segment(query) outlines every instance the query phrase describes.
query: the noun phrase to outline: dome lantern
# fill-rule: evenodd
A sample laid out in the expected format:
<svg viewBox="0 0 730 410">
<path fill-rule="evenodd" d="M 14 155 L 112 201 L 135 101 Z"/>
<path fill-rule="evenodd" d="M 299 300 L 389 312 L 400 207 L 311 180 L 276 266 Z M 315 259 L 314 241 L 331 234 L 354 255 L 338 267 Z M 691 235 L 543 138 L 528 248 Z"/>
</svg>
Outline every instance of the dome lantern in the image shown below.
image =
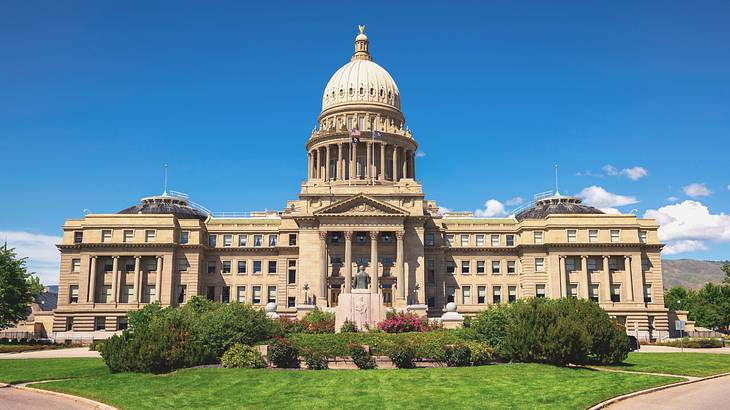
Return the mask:
<svg viewBox="0 0 730 410">
<path fill-rule="evenodd" d="M 351 61 L 360 60 L 367 60 L 372 61 L 372 57 L 370 56 L 368 48 L 369 44 L 368 37 L 364 33 L 365 25 L 358 25 L 359 33 L 356 38 L 355 43 L 355 52 L 351 58 Z"/>
</svg>

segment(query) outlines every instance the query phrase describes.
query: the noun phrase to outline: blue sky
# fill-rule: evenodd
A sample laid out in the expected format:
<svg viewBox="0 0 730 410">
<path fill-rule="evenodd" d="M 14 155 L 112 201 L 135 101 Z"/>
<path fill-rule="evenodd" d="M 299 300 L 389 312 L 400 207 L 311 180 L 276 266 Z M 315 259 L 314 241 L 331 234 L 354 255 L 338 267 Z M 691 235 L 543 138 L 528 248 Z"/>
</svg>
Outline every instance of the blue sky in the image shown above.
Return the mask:
<svg viewBox="0 0 730 410">
<path fill-rule="evenodd" d="M 305 143 L 320 111 L 323 87 L 333 72 L 350 59 L 357 24 L 366 24 L 373 58 L 393 75 L 401 91 L 402 108 L 422 152 L 416 167 L 428 197 L 449 209 L 478 211 L 482 215 L 500 215 L 520 200 L 553 187 L 553 163 L 560 163 L 561 192 L 580 195 L 600 207 L 658 217 L 671 248 L 666 257 L 730 259 L 730 172 L 727 159 L 730 146 L 730 3 L 722 2 L 671 4 L 664 2 L 449 2 L 230 2 L 2 2 L 0 19 L 0 131 L 5 179 L 0 189 L 0 233 L 31 258 L 31 265 L 40 273 L 57 269 L 52 244 L 66 218 L 81 216 L 84 208 L 98 213 L 115 212 L 162 190 L 162 163 L 170 163 L 170 185 L 215 211 L 279 209 L 295 196 L 306 173 Z"/>
</svg>

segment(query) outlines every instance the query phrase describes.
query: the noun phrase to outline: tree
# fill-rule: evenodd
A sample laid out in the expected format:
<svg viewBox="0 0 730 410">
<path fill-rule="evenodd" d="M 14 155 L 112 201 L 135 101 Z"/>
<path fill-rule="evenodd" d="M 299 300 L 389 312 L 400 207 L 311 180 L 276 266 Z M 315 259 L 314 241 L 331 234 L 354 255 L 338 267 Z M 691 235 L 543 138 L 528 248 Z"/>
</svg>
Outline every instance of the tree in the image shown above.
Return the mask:
<svg viewBox="0 0 730 410">
<path fill-rule="evenodd" d="M 723 284 L 728 285 L 730 285 L 730 263 L 724 263 L 721 269 L 725 272 L 726 275 L 723 281 Z"/>
<path fill-rule="evenodd" d="M 693 300 L 696 296 L 696 291 L 680 286 L 675 286 L 665 293 L 665 307 L 671 310 L 677 311 L 678 310 L 689 310 L 689 306 L 692 304 Z"/>
<path fill-rule="evenodd" d="M 39 278 L 32 274 L 27 272 L 25 265 L 26 261 L 25 258 L 18 258 L 12 248 L 9 250 L 6 245 L 0 249 L 0 329 L 5 329 L 24 319 L 28 313 L 28 308 L 33 299 L 43 291 L 43 287 L 40 282 Z"/>
</svg>

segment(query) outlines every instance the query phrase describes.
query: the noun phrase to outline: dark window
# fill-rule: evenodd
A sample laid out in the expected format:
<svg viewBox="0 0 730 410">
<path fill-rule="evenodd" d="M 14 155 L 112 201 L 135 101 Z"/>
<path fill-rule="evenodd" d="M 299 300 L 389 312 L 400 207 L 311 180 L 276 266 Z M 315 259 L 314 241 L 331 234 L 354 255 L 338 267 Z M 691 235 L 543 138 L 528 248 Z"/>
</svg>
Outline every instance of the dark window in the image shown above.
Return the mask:
<svg viewBox="0 0 730 410">
<path fill-rule="evenodd" d="M 180 234 L 180 243 L 183 244 L 187 244 L 189 240 L 189 232 L 187 231 L 182 231 Z"/>
<path fill-rule="evenodd" d="M 207 299 L 213 301 L 215 298 L 215 287 L 213 286 L 208 286 L 207 289 L 207 296 L 206 294 Z"/>
<path fill-rule="evenodd" d="M 127 317 L 118 317 L 117 320 L 117 330 L 123 330 L 127 329 L 128 325 L 128 322 Z"/>
<path fill-rule="evenodd" d="M 446 268 L 446 272 L 449 273 L 453 274 L 455 270 L 455 264 L 452 262 L 447 262 Z"/>
<path fill-rule="evenodd" d="M 240 273 L 246 273 L 246 261 L 238 261 L 238 268 L 237 272 Z"/>
<path fill-rule="evenodd" d="M 333 243 L 339 243 L 341 237 L 339 233 L 335 232 L 330 234 L 330 242 Z"/>
<path fill-rule="evenodd" d="M 296 305 L 296 297 L 293 297 L 291 296 L 287 298 L 287 307 L 292 308 L 294 308 Z"/>
<path fill-rule="evenodd" d="M 216 247 L 217 237 L 216 235 L 209 235 L 209 247 Z"/>
<path fill-rule="evenodd" d="M 291 260 L 289 261 L 288 262 L 288 274 L 287 283 L 290 284 L 295 284 L 296 282 L 296 261 L 292 260 Z"/>
<path fill-rule="evenodd" d="M 126 263 L 125 266 L 125 272 L 133 272 L 135 269 L 135 265 L 132 261 L 132 263 Z"/>
<path fill-rule="evenodd" d="M 222 270 L 224 274 L 228 274 L 231 273 L 231 261 L 223 261 L 222 264 Z"/>
<path fill-rule="evenodd" d="M 180 303 L 184 303 L 186 294 L 186 285 L 179 285 L 178 288 L 177 303 L 182 304 Z"/>
<path fill-rule="evenodd" d="M 95 327 L 94 327 L 96 331 L 104 331 L 106 326 L 106 317 L 95 317 L 94 324 L 95 322 Z"/>
<path fill-rule="evenodd" d="M 230 301 L 230 287 L 228 286 L 224 286 L 223 288 L 222 286 L 221 299 L 222 303 L 229 303 Z"/>
<path fill-rule="evenodd" d="M 367 239 L 367 235 L 366 234 L 362 232 L 358 232 L 356 235 L 356 239 L 357 243 L 365 243 Z"/>
<path fill-rule="evenodd" d="M 73 330 L 73 326 L 74 318 L 72 317 L 66 317 L 66 328 L 65 326 L 66 331 L 71 331 Z"/>
<path fill-rule="evenodd" d="M 269 261 L 268 264 L 268 273 L 276 273 L 277 271 L 277 261 Z"/>
<path fill-rule="evenodd" d="M 83 232 L 79 231 L 75 231 L 77 232 L 74 232 L 74 243 L 77 244 L 82 243 L 83 239 Z"/>
<path fill-rule="evenodd" d="M 427 306 L 430 308 L 434 308 L 435 304 L 435 297 L 433 296 L 429 296 L 427 299 Z"/>
<path fill-rule="evenodd" d="M 427 271 L 427 283 L 430 284 L 435 284 L 435 273 L 433 268 L 432 268 Z"/>
<path fill-rule="evenodd" d="M 212 274 L 215 273 L 216 269 L 216 263 L 214 262 L 208 262 L 207 271 L 208 274 Z"/>
<path fill-rule="evenodd" d="M 514 235 L 506 235 L 506 245 L 509 246 L 514 246 Z"/>
<path fill-rule="evenodd" d="M 621 301 L 620 295 L 618 294 L 612 294 L 611 297 L 611 301 L 615 303 L 617 303 Z"/>
<path fill-rule="evenodd" d="M 113 271 L 113 263 L 110 261 L 104 263 L 104 272 L 109 272 Z"/>
<path fill-rule="evenodd" d="M 297 235 L 292 233 L 293 234 L 289 234 L 289 246 L 296 246 L 297 244 Z"/>
<path fill-rule="evenodd" d="M 261 261 L 254 261 L 253 268 L 253 273 L 261 273 L 262 265 L 261 266 Z"/>
</svg>

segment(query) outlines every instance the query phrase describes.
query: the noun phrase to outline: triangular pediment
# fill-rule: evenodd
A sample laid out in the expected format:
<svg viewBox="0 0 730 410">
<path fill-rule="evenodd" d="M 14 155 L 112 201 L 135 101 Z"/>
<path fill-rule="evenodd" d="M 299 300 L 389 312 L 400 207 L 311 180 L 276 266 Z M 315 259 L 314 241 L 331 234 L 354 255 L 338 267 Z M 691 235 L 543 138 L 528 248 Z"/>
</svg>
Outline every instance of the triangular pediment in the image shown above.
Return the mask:
<svg viewBox="0 0 730 410">
<path fill-rule="evenodd" d="M 359 194 L 352 197 L 334 203 L 314 212 L 314 215 L 321 216 L 396 216 L 400 217 L 407 216 L 408 212 L 400 208 L 378 200 L 363 194 Z"/>
</svg>

